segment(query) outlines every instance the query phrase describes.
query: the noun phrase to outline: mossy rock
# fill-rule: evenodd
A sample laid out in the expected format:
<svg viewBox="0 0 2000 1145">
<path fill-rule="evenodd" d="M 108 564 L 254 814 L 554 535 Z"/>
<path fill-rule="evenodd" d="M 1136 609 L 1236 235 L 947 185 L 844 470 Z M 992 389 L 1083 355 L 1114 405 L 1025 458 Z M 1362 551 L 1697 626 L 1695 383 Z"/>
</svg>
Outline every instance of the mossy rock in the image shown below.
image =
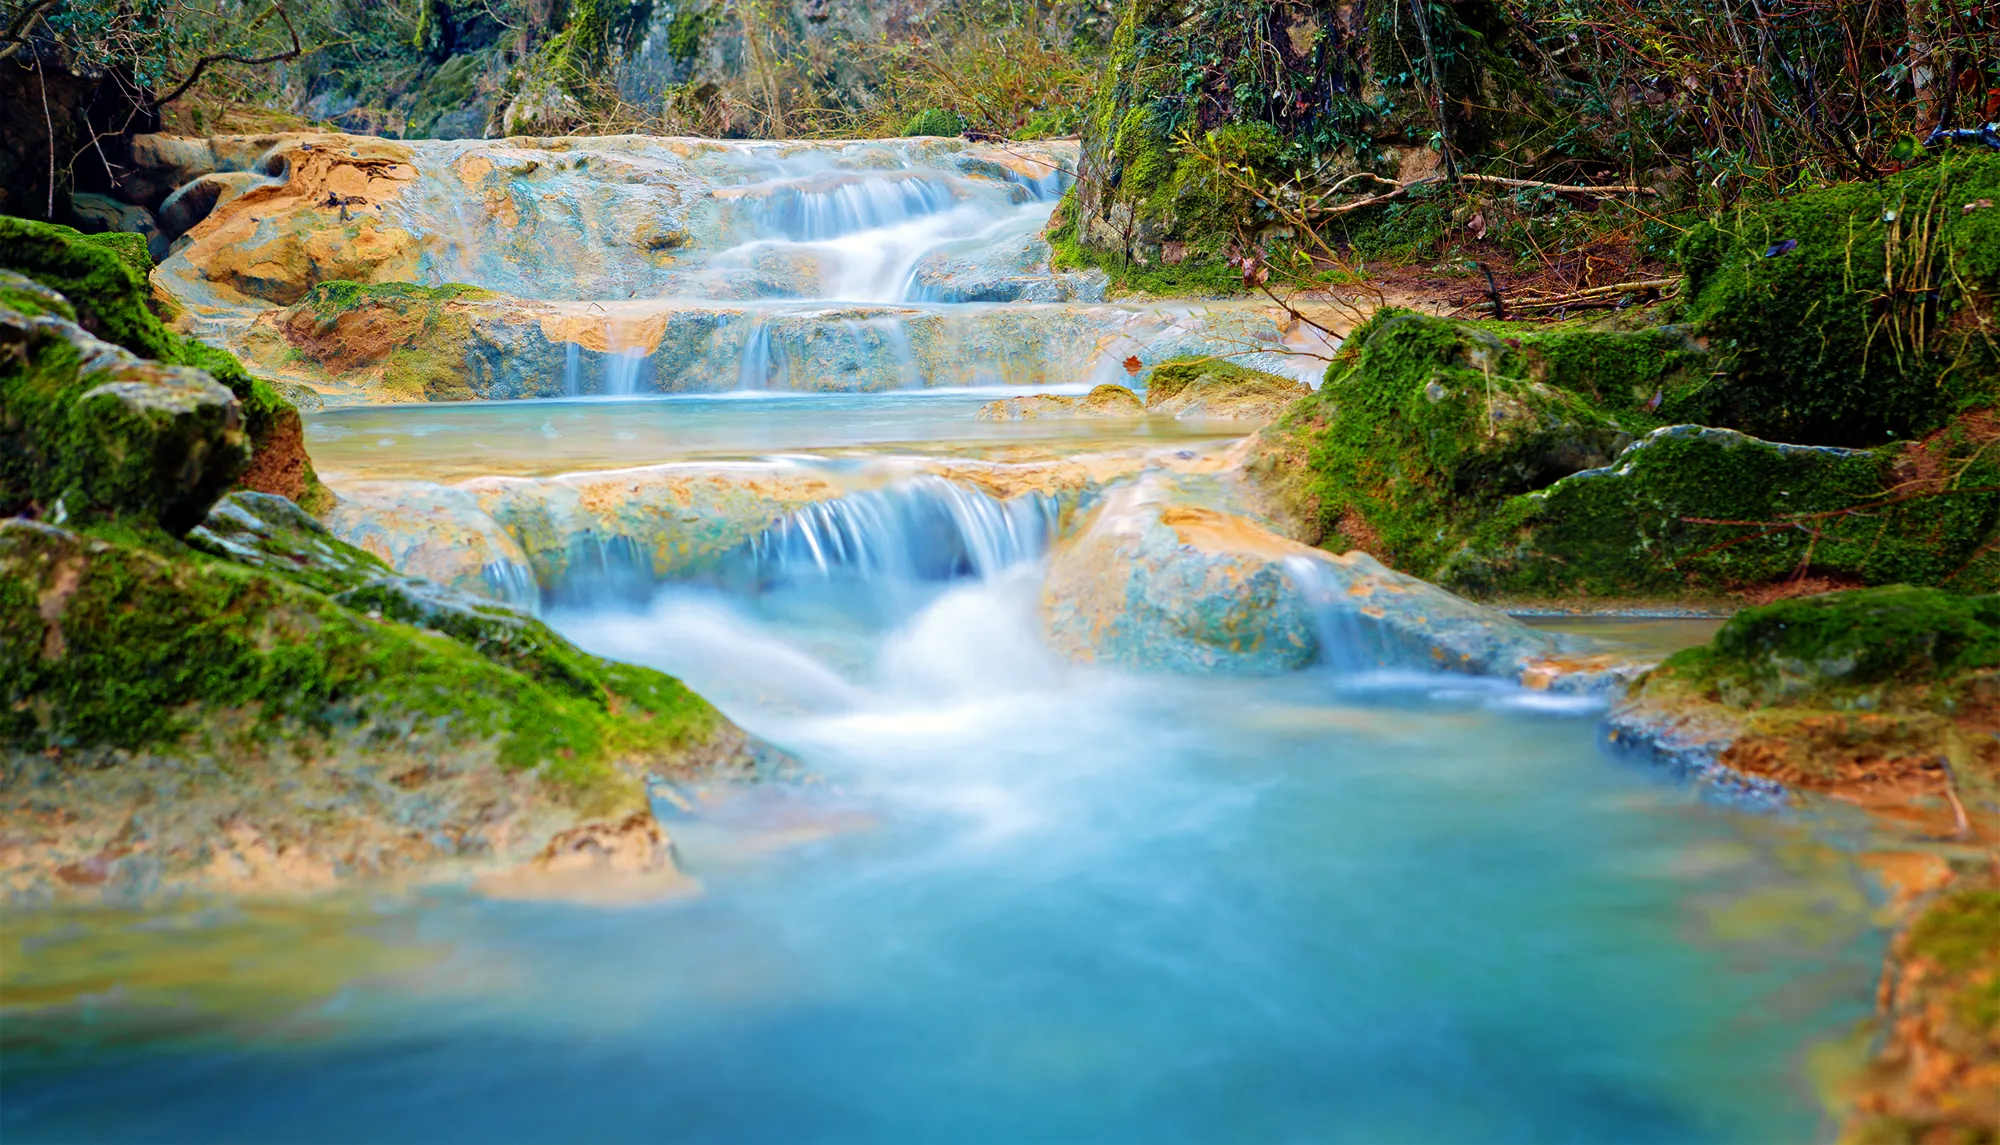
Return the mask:
<svg viewBox="0 0 2000 1145">
<path fill-rule="evenodd" d="M 1681 392 L 1702 375 L 1701 356 L 1676 329 L 1652 329 L 1625 333 L 1455 321 L 1391 309 L 1378 315 L 1345 341 L 1320 390 L 1297 404 L 1265 436 L 1265 450 L 1252 469 L 1277 495 L 1296 535 L 1333 549 L 1364 549 L 1400 570 L 1432 580 L 1466 535 L 1511 496 L 1542 488 L 1569 474 L 1607 464 L 1635 434 L 1655 425 L 1648 395 Z"/>
<path fill-rule="evenodd" d="M 1465 545 L 1435 570 L 1440 581 L 1476 595 L 1545 598 L 1584 596 L 1716 596 L 1736 590 L 1812 576 L 1831 583 L 1945 586 L 1964 593 L 2000 590 L 2000 553 L 1990 544 L 2000 529 L 2000 458 L 1992 457 L 1993 425 L 1981 417 L 1964 419 L 1918 443 L 1869 451 L 1769 443 L 1734 431 L 1683 425 L 1658 429 L 1602 470 L 1576 474 L 1502 505 L 1465 535 Z"/>
<path fill-rule="evenodd" d="M 59 312 L 67 307 L 60 297 L 9 271 L 0 271 L 0 286 L 39 314 L 0 308 L 0 513 L 82 522 L 130 521 L 180 534 L 193 527 L 250 464 L 251 452 L 235 396 L 200 370 L 143 361 L 120 347 L 98 340 Z"/>
<path fill-rule="evenodd" d="M 200 369 L 235 395 L 252 449 L 252 461 L 240 476 L 246 487 L 287 496 L 316 511 L 331 501 L 318 480 L 303 447 L 303 425 L 295 408 L 268 383 L 249 374 L 232 354 L 169 331 L 148 307 L 150 258 L 140 236 L 118 233 L 85 236 L 69 228 L 0 216 L 0 268 L 13 270 L 59 293 L 67 301 L 78 323 L 96 337 L 164 365 Z"/>
<path fill-rule="evenodd" d="M 0 738 L 14 750 L 67 752 L 98 759 L 104 751 L 171 750 L 202 734 L 219 712 L 254 712 L 249 735 L 286 736 L 298 729 L 369 741 L 420 724 L 462 744 L 492 739 L 501 765 L 536 769 L 569 798 L 630 800 L 623 766 L 683 768 L 709 762 L 719 743 L 726 756 L 732 729 L 714 709 L 669 676 L 583 654 L 532 617 L 395 574 L 306 521 L 275 519 L 267 502 L 225 502 L 221 517 L 264 519 L 259 552 L 287 554 L 259 565 L 176 544 L 162 535 L 137 532 L 81 533 L 21 519 L 0 523 L 0 674 L 6 691 Z M 241 520 L 222 520 L 203 532 L 243 535 Z M 328 551 L 299 563 L 306 547 Z"/>
<path fill-rule="evenodd" d="M 1170 414 L 1177 417 L 1269 421 L 1312 391 L 1299 381 L 1211 357 L 1186 357 L 1166 360 L 1155 367 L 1146 380 L 1146 407 L 1149 412 Z"/>
<path fill-rule="evenodd" d="M 1973 675 L 2000 669 L 2000 596 L 1966 596 L 1936 589 L 1898 585 L 1806 597 L 1743 610 L 1728 621 L 1708 645 L 1683 651 L 1668 660 L 1664 668 L 1688 682 L 1711 689 L 1726 703 L 1739 707 L 1774 705 L 1867 709 L 1885 706 L 1884 692 L 1922 693 L 1921 707 L 1949 707 L 1957 688 Z"/>
<path fill-rule="evenodd" d="M 1879 182 L 1845 184 L 1737 208 L 1688 232 L 1677 249 L 1687 273 L 1688 311 L 1718 355 L 1719 379 L 1688 418 L 1781 440 L 1818 444 L 1871 445 L 1932 431 L 1958 412 L 2000 402 L 2000 333 L 1996 333 L 1995 305 L 2000 298 L 2000 205 L 2000 179 L 2000 154 L 1955 154 Z"/>
<path fill-rule="evenodd" d="M 362 369 L 381 371 L 373 385 L 384 392 L 411 401 L 465 400 L 477 396 L 466 382 L 465 351 L 475 336 L 470 318 L 448 303 L 498 297 L 491 291 L 463 284 L 429 286 L 407 283 L 361 283 L 337 280 L 317 284 L 278 320 L 285 340 L 297 353 L 335 371 Z"/>
</svg>

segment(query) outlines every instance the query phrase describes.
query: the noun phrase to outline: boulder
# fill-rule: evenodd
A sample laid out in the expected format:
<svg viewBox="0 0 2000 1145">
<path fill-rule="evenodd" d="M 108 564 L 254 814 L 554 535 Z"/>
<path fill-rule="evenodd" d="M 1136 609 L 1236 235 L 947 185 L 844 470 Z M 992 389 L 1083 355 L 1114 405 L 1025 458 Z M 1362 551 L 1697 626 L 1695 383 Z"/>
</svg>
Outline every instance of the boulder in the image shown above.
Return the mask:
<svg viewBox="0 0 2000 1145">
<path fill-rule="evenodd" d="M 151 261 L 137 236 L 120 233 L 84 235 L 71 229 L 0 217 L 0 265 L 61 294 L 69 309 L 64 313 L 94 337 L 163 366 L 191 367 L 208 375 L 234 395 L 252 451 L 249 467 L 240 471 L 240 480 L 248 487 L 293 498 L 313 509 L 327 500 L 303 448 L 303 427 L 296 408 L 270 383 L 249 373 L 232 354 L 168 330 L 153 312 L 147 274 Z M 51 357 L 49 366 L 66 369 Z"/>
<path fill-rule="evenodd" d="M 327 527 L 342 541 L 369 553 L 396 570 L 465 592 L 530 608 L 537 607 L 541 596 L 527 555 L 511 535 L 483 511 L 477 498 L 462 489 L 419 481 L 371 481 L 342 484 L 338 489 L 339 501 L 326 516 Z"/>
<path fill-rule="evenodd" d="M 27 315 L 0 305 L 0 340 L 9 352 L 0 358 L 0 504 L 8 513 L 32 513 L 57 522 L 132 519 L 182 533 L 193 527 L 249 465 L 252 451 L 235 395 L 202 371 L 141 360 L 118 346 L 102 341 L 58 313 Z M 0 270 L 0 280 L 25 293 L 25 279 Z"/>
<path fill-rule="evenodd" d="M 1231 420 L 1265 423 L 1272 421 L 1300 399 L 1310 394 L 1312 388 L 1294 379 L 1243 367 L 1219 357 L 1175 358 L 1155 366 L 1146 381 L 1145 411 L 1186 419 Z"/>
<path fill-rule="evenodd" d="M 1974 413 L 1916 443 L 1871 450 L 1767 442 L 1733 430 L 1687 425 L 1661 427 L 1627 448 L 1609 466 L 1580 472 L 1496 508 L 1434 572 L 1441 582 L 1467 591 L 1532 597 L 1678 595 L 1878 583 L 1945 584 L 1970 592 L 2000 588 L 2000 555 L 1990 543 L 2000 525 L 2000 459 L 1992 455 L 2000 425 L 1991 415 Z"/>
<path fill-rule="evenodd" d="M 143 239 L 150 257 L 156 262 L 167 257 L 170 241 L 178 232 L 168 232 L 155 215 L 144 207 L 122 202 L 107 196 L 89 193 L 77 193 L 72 198 L 72 211 L 78 230 L 86 234 L 112 232 L 137 234 Z"/>
<path fill-rule="evenodd" d="M 1078 397 L 1050 394 L 1035 394 L 997 400 L 981 407 L 974 416 L 980 420 L 997 421 L 1092 418 L 1121 418 L 1142 416 L 1148 411 L 1140 400 L 1129 388 L 1108 383 L 1094 387 L 1088 394 Z"/>
<path fill-rule="evenodd" d="M 1292 542 L 1247 516 L 1205 503 L 1158 473 L 1110 489 L 1055 551 L 1042 600 L 1050 645 L 1071 658 L 1144 670 L 1269 674 L 1324 664 L 1339 671 L 1442 670 L 1496 676 L 1537 686 L 1576 689 L 1604 686 L 1619 675 L 1613 662 L 1578 654 L 1564 642 L 1385 566 L 1361 552 L 1336 556 Z"/>
<path fill-rule="evenodd" d="M 167 892 L 288 893 L 324 891 L 356 878 L 395 876 L 435 880 L 537 872 L 579 832 L 653 836 L 643 777 L 737 772 L 755 765 L 742 734 L 669 676 L 584 654 L 527 614 L 393 573 L 372 556 L 341 543 L 283 498 L 239 493 L 226 498 L 181 548 L 153 548 L 16 518 L 0 526 L 0 726 L 0 896 L 17 903 L 91 899 L 121 904 Z M 598 895 L 612 876 L 674 877 L 663 846 L 643 868 L 601 872 L 582 890 Z"/>
</svg>

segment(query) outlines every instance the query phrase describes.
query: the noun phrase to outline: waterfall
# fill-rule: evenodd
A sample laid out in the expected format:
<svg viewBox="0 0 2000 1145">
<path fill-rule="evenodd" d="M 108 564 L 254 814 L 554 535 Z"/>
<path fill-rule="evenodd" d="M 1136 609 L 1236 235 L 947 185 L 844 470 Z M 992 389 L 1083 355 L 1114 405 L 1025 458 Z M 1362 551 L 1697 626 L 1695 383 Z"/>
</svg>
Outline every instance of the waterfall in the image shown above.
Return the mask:
<svg viewBox="0 0 2000 1145">
<path fill-rule="evenodd" d="M 1297 555 L 1284 559 L 1285 570 L 1311 609 L 1319 650 L 1318 663 L 1341 676 L 1381 670 L 1429 671 L 1435 666 L 1430 644 L 1410 639 L 1395 627 L 1378 623 L 1358 609 L 1347 593 L 1349 582 L 1332 574 L 1321 560 Z"/>
<path fill-rule="evenodd" d="M 581 364 L 581 347 L 579 343 L 571 341 L 565 344 L 565 375 L 564 392 L 566 396 L 574 397 L 582 395 Z"/>
<path fill-rule="evenodd" d="M 738 366 L 737 390 L 744 391 L 782 390 L 790 388 L 789 361 L 783 345 L 774 340 L 768 321 L 761 316 L 752 321 Z"/>
<path fill-rule="evenodd" d="M 542 596 L 534 571 L 529 566 L 513 561 L 493 561 L 481 569 L 482 578 L 495 598 L 531 614 L 539 614 L 542 609 Z"/>
<path fill-rule="evenodd" d="M 895 178 L 863 178 L 842 182 L 829 189 L 815 189 L 783 184 L 755 201 L 750 213 L 754 223 L 761 232 L 796 242 L 819 242 L 900 223 L 948 210 L 956 201 L 950 187 L 936 179 L 914 176 Z"/>
<path fill-rule="evenodd" d="M 841 576 L 873 581 L 938 582 L 962 579 L 987 579 L 1012 566 L 1043 556 L 1053 535 L 1058 509 L 1053 497 L 1034 493 L 1005 500 L 932 476 L 921 476 L 885 488 L 806 506 L 772 526 L 749 542 L 748 559 L 760 586 Z"/>
<path fill-rule="evenodd" d="M 611 396 L 629 396 L 639 392 L 639 374 L 647 358 L 645 348 L 636 346 L 615 351 L 607 357 L 605 371 L 605 393 Z"/>
</svg>

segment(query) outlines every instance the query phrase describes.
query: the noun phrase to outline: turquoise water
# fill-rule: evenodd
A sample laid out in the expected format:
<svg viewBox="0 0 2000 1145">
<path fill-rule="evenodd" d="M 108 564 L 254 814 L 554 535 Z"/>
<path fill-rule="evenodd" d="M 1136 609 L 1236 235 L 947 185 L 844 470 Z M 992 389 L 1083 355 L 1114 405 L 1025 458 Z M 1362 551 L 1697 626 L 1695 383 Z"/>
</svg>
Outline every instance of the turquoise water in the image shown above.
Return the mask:
<svg viewBox="0 0 2000 1145">
<path fill-rule="evenodd" d="M 1196 446 L 1242 436 L 1243 425 L 1156 417 L 995 422 L 974 419 L 979 407 L 1001 398 L 1036 393 L 1081 394 L 1090 387 L 1079 385 L 1027 389 L 919 390 L 872 394 L 759 393 L 621 399 L 541 400 L 354 407 L 311 414 L 306 420 L 307 445 L 319 473 L 329 481 L 362 478 L 460 479 L 491 474 L 543 475 L 675 461 L 752 458 L 787 452 L 864 453 L 892 450 L 1010 458 L 1057 456 L 1105 446 Z"/>
<path fill-rule="evenodd" d="M 1866 1015 L 1882 945 L 1858 871 L 1807 824 L 1710 805 L 1650 769 L 1601 755 L 1590 706 L 1447 677 L 1206 680 L 1130 677 L 1052 663 L 1033 634 L 1039 571 L 1029 564 L 982 583 L 899 587 L 892 607 L 855 611 L 841 594 L 808 584 L 749 600 L 669 590 L 644 611 L 562 614 L 556 622 L 590 647 L 676 670 L 815 774 L 746 792 L 663 789 L 659 806 L 700 895 L 619 908 L 495 902 L 452 890 L 268 912 L 79 919 L 28 944 L 83 996 L 11 997 L 0 1128 L 6 1141 L 1791 1141 L 1831 1135 L 1808 1079 L 1808 1056 Z M 179 972 L 147 976 L 136 969 L 165 934 Z"/>
</svg>

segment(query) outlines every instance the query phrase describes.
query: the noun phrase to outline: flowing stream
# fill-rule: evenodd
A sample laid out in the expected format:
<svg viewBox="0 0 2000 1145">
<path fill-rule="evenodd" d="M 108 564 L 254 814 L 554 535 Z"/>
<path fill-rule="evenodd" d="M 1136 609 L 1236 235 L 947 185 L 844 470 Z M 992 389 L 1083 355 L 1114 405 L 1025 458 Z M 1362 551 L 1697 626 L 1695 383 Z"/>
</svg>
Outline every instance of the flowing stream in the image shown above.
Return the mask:
<svg viewBox="0 0 2000 1145">
<path fill-rule="evenodd" d="M 1713 804 L 1660 771 L 1600 750 L 1597 704 L 1457 676 L 1316 669 L 1273 679 L 1148 677 L 1059 662 L 1043 645 L 1037 609 L 1057 508 L 1031 495 L 1004 502 L 933 477 L 789 514 L 743 550 L 730 574 L 629 595 L 568 595 L 547 619 L 588 649 L 672 671 L 796 761 L 799 774 L 750 787 L 655 785 L 654 802 L 699 893 L 616 907 L 494 901 L 451 887 L 317 900 L 50 913 L 11 934 L 0 1123 L 5 1140 L 400 1141 L 1767 1141 L 1827 1138 L 1833 1129 L 1815 1085 L 1868 1010 L 1883 948 L 1873 897 L 1838 824 Z M 1221 429 L 1165 423 L 996 427 L 969 416 L 991 393 L 605 402 L 569 401 L 334 411 L 311 419 L 313 455 L 334 479 L 536 473 L 683 459 L 883 451 L 965 455 L 1212 443 Z M 870 190 L 795 186 L 731 258 L 766 266 L 770 250 L 837 249 L 842 297 L 909 296 L 924 261 L 910 228 L 955 226 L 954 244 L 1015 225 L 904 173 Z M 1623 625 L 1599 634 L 1631 647 L 1701 640 L 1688 626 Z"/>
</svg>

